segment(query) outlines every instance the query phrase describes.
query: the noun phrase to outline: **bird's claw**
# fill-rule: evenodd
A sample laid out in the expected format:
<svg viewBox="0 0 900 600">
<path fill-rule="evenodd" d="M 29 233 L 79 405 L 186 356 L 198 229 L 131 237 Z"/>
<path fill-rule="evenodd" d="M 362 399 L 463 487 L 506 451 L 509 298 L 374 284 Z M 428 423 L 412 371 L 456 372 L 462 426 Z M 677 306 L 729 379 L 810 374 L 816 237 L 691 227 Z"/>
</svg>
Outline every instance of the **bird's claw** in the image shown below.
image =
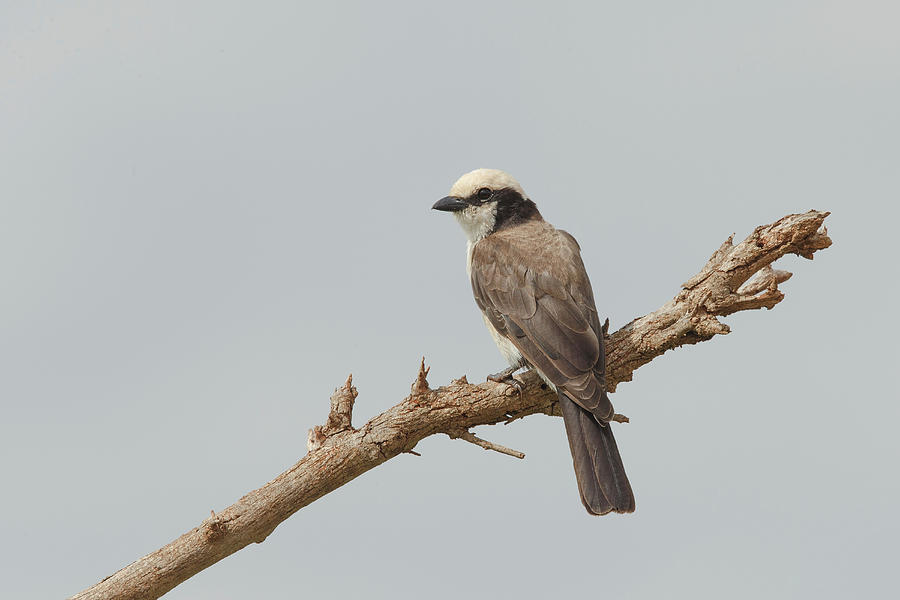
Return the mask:
<svg viewBox="0 0 900 600">
<path fill-rule="evenodd" d="M 513 377 L 513 373 L 517 371 L 519 367 L 510 367 L 502 371 L 487 376 L 486 380 L 508 385 L 516 389 L 520 398 L 523 396 L 524 388 L 523 383 Z"/>
</svg>

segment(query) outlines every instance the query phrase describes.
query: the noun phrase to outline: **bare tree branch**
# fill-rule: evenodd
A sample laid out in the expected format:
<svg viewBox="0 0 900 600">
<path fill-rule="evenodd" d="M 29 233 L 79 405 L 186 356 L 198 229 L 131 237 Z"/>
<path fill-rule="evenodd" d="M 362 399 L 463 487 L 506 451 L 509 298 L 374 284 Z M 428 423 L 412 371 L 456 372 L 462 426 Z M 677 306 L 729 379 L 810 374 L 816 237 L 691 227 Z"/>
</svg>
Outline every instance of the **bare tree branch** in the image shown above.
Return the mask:
<svg viewBox="0 0 900 600">
<path fill-rule="evenodd" d="M 357 429 L 352 426 L 352 407 L 358 393 L 350 378 L 333 394 L 326 424 L 312 428 L 308 441 L 309 453 L 291 468 L 160 549 L 140 559 L 72 598 L 79 599 L 155 599 L 200 571 L 249 544 L 262 542 L 279 524 L 300 509 L 374 467 L 402 453 L 411 453 L 418 442 L 428 436 L 441 433 L 521 458 L 525 455 L 481 439 L 468 432 L 471 427 L 512 421 L 534 413 L 559 415 L 555 396 L 532 371 L 518 377 L 522 390 L 504 383 L 469 384 L 464 376 L 439 389 L 429 388 L 424 358 L 408 397 Z M 785 297 L 777 287 L 792 275 L 771 268 L 771 263 L 789 252 L 811 259 L 815 252 L 832 244 L 823 225 L 827 212 L 811 211 L 788 216 L 759 228 L 735 247 L 732 235 L 674 298 L 653 313 L 634 320 L 607 338 L 608 387 L 613 392 L 619 382 L 630 381 L 635 370 L 670 349 L 710 339 L 730 331 L 718 318 L 738 311 L 772 307 Z"/>
<path fill-rule="evenodd" d="M 525 459 L 525 454 L 521 452 L 480 438 L 465 429 L 458 429 L 446 433 L 452 439 L 462 439 L 480 447 L 486 450 L 491 450 L 517 458 L 521 459 Z"/>
</svg>

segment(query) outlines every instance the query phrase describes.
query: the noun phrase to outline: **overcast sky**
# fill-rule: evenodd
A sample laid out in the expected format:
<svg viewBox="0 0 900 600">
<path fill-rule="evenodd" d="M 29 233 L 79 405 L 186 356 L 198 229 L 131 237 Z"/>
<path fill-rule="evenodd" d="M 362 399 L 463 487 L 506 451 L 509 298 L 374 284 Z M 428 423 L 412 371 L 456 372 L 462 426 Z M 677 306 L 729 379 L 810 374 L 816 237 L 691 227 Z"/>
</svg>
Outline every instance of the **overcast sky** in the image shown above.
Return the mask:
<svg viewBox="0 0 900 600">
<path fill-rule="evenodd" d="M 896 2 L 490 2 L 0 2 L 0 470 L 0 548 L 4 598 L 67 597 L 170 541 L 284 470 L 305 454 L 306 431 L 326 418 L 329 394 L 352 372 L 358 389 L 356 424 L 402 400 L 424 354 L 434 388 L 465 373 L 474 382 L 504 366 L 472 299 L 464 268 L 464 237 L 452 217 L 429 210 L 460 174 L 480 166 L 513 172 L 548 220 L 579 239 L 601 313 L 617 328 L 669 300 L 727 236 L 811 208 L 834 211 L 827 222 L 834 244 L 811 261 L 788 256 L 778 266 L 795 272 L 775 310 L 732 315 L 733 334 L 668 354 L 639 370 L 614 396 L 615 407 L 633 420 L 615 433 L 638 501 L 634 515 L 590 518 L 580 505 L 562 421 L 541 416 L 477 433 L 527 453 L 523 462 L 440 436 L 377 468 L 296 514 L 262 544 L 247 548 L 175 588 L 166 598 L 547 598 L 814 598 L 885 597 L 896 585 L 900 459 L 896 236 L 900 190 L 900 9 Z"/>
</svg>

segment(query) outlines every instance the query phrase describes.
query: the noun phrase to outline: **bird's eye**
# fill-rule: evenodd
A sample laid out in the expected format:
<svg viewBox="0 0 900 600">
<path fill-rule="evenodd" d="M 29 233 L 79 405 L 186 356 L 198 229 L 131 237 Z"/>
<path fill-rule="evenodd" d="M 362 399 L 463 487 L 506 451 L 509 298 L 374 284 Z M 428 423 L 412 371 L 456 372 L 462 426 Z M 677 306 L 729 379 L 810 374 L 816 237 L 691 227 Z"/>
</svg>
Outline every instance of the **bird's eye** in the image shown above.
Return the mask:
<svg viewBox="0 0 900 600">
<path fill-rule="evenodd" d="M 478 198 L 483 201 L 487 200 L 491 198 L 493 194 L 492 190 L 486 187 L 485 187 L 478 190 L 477 195 Z"/>
</svg>

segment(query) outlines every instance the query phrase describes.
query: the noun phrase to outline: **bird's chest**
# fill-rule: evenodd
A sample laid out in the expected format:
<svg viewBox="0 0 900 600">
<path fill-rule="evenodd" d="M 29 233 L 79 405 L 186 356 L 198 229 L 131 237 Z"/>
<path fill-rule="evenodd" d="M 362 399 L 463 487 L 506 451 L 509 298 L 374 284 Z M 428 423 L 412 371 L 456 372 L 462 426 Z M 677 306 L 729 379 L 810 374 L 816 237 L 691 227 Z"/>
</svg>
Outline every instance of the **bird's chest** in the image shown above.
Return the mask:
<svg viewBox="0 0 900 600">
<path fill-rule="evenodd" d="M 467 273 L 471 281 L 472 264 L 474 249 L 476 242 L 468 241 L 467 244 L 466 269 Z"/>
<path fill-rule="evenodd" d="M 525 362 L 521 353 L 512 342 L 500 333 L 491 323 L 487 316 L 483 314 L 483 319 L 488 330 L 494 342 L 510 366 L 515 366 L 519 367 L 524 366 Z M 471 281 L 472 269 L 472 261 L 474 249 L 476 242 L 470 242 L 467 245 L 467 273 Z"/>
<path fill-rule="evenodd" d="M 487 316 L 483 314 L 483 319 L 488 330 L 494 342 L 510 366 L 520 367 L 525 365 L 524 359 L 521 353 L 510 340 L 498 332 L 496 328 L 491 323 Z"/>
</svg>

